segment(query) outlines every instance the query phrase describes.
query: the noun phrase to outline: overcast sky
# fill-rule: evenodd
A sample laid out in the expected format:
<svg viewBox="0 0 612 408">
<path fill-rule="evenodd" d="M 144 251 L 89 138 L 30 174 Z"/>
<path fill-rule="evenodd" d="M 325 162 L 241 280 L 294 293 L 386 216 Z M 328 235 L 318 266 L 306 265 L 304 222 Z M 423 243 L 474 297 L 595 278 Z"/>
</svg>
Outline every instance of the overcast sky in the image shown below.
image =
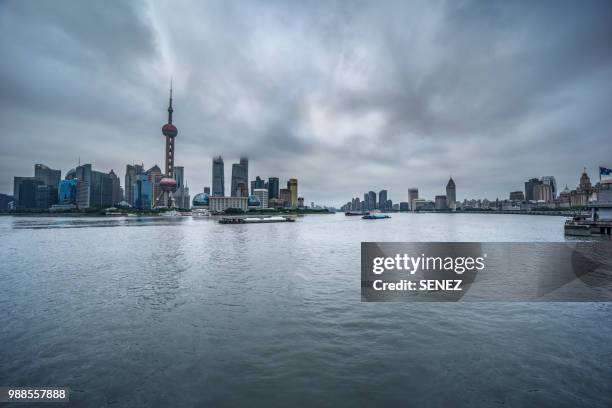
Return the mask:
<svg viewBox="0 0 612 408">
<path fill-rule="evenodd" d="M 80 160 L 101 171 L 115 170 L 123 180 L 126 163 L 163 166 L 164 140 L 160 129 L 166 120 L 170 76 L 174 78 L 174 122 L 179 131 L 176 141 L 176 165 L 183 165 L 192 195 L 211 185 L 211 158 L 221 153 L 225 160 L 227 192 L 233 163 L 242 153 L 250 157 L 249 177 L 298 177 L 300 195 L 316 203 L 338 205 L 369 190 L 388 189 L 393 202 L 406 201 L 408 187 L 417 187 L 426 199 L 442 193 L 450 175 L 457 181 L 457 198 L 506 198 L 509 191 L 522 189 L 525 179 L 554 174 L 560 187 L 576 187 L 583 166 L 595 181 L 597 165 L 612 165 L 612 1 L 409 1 L 387 2 L 359 1 L 107 1 L 59 1 L 9 0 L 0 2 L 0 117 L 3 129 L 0 156 L 0 192 L 12 193 L 13 176 L 33 175 L 34 162 L 61 169 L 62 176 Z"/>
</svg>

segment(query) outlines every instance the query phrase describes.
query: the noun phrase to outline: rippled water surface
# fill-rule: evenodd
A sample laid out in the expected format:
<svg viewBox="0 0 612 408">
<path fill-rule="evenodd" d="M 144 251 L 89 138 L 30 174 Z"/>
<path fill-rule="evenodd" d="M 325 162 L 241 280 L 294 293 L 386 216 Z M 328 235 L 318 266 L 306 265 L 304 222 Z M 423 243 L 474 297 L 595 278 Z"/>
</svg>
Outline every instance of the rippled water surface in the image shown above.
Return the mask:
<svg viewBox="0 0 612 408">
<path fill-rule="evenodd" d="M 182 406 L 272 405 L 363 406 L 381 402 L 397 406 L 612 406 L 612 306 L 606 303 L 462 303 L 442 304 L 360 303 L 360 241 L 563 241 L 563 217 L 457 214 L 396 214 L 390 220 L 367 221 L 339 214 L 303 217 L 293 224 L 221 225 L 211 219 L 0 217 L 0 385 L 30 386 L 47 385 L 71 387 L 71 406 Z"/>
</svg>

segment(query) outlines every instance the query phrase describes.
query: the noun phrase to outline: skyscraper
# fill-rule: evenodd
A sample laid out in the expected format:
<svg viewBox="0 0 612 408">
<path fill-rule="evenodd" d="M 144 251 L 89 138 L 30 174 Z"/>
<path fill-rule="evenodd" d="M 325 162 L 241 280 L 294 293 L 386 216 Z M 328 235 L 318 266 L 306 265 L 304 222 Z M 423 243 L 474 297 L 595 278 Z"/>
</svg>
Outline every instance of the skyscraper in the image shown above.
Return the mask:
<svg viewBox="0 0 612 408">
<path fill-rule="evenodd" d="M 44 185 L 51 186 L 57 188 L 61 179 L 61 170 L 54 170 L 43 164 L 35 164 L 34 170 L 35 178 L 43 181 Z"/>
<path fill-rule="evenodd" d="M 387 190 L 381 190 L 379 193 L 378 197 L 379 209 L 383 211 L 386 210 L 391 210 L 391 208 L 387 208 L 387 194 L 388 194 Z"/>
<path fill-rule="evenodd" d="M 221 156 L 213 158 L 212 169 L 212 195 L 221 197 L 225 195 L 224 188 L 224 162 Z"/>
<path fill-rule="evenodd" d="M 111 180 L 112 184 L 112 204 L 114 205 L 122 201 L 123 200 L 119 177 L 115 174 L 113 170 L 111 169 L 109 176 Z"/>
<path fill-rule="evenodd" d="M 268 193 L 269 199 L 275 199 L 279 198 L 279 179 L 276 177 L 270 177 L 268 180 Z"/>
<path fill-rule="evenodd" d="M 290 192 L 290 204 L 289 204 L 291 208 L 297 207 L 298 203 L 298 180 L 295 178 L 291 178 L 287 183 L 287 188 Z"/>
<path fill-rule="evenodd" d="M 252 190 L 253 195 L 257 197 L 260 203 L 260 207 L 263 208 L 268 208 L 269 204 L 268 203 L 268 190 L 263 188 L 257 188 Z"/>
<path fill-rule="evenodd" d="M 257 175 L 256 179 L 251 181 L 251 192 L 252 192 L 256 189 L 264 189 L 265 187 L 265 181 L 258 176 Z"/>
<path fill-rule="evenodd" d="M 377 196 L 375 192 L 373 191 L 369 191 L 367 194 L 368 208 L 369 210 L 373 210 L 377 209 Z"/>
<path fill-rule="evenodd" d="M 189 188 L 186 184 L 183 166 L 175 166 L 174 171 L 174 177 L 177 183 L 176 191 L 173 193 L 175 202 L 177 207 L 185 209 L 189 209 L 191 205 L 189 192 Z"/>
<path fill-rule="evenodd" d="M 152 209 L 153 186 L 146 174 L 139 174 L 137 178 L 133 188 L 134 194 L 134 207 L 141 209 Z"/>
<path fill-rule="evenodd" d="M 448 209 L 455 210 L 456 208 L 456 188 L 454 180 L 451 177 L 448 182 L 446 188 L 446 206 Z"/>
<path fill-rule="evenodd" d="M 144 171 L 142 165 L 130 165 L 126 165 L 125 180 L 125 201 L 129 204 L 133 206 L 134 202 L 133 188 L 139 174 L 142 174 Z"/>
<path fill-rule="evenodd" d="M 231 191 L 231 197 L 248 197 L 248 159 L 242 156 L 239 163 L 234 163 L 232 166 Z"/>
<path fill-rule="evenodd" d="M 536 185 L 543 184 L 541 183 L 543 182 L 536 178 L 533 178 L 524 183 L 525 185 L 525 200 L 527 201 L 531 201 L 535 200 L 534 195 L 534 189 Z"/>
<path fill-rule="evenodd" d="M 408 202 L 410 210 L 414 211 L 415 210 L 414 206 L 413 201 L 418 199 L 419 197 L 418 188 L 409 188 L 408 191 Z"/>
<path fill-rule="evenodd" d="M 554 176 L 544 176 L 540 179 L 543 184 L 548 185 L 550 186 L 552 197 L 554 200 L 557 196 L 557 185 L 556 180 Z"/>
</svg>

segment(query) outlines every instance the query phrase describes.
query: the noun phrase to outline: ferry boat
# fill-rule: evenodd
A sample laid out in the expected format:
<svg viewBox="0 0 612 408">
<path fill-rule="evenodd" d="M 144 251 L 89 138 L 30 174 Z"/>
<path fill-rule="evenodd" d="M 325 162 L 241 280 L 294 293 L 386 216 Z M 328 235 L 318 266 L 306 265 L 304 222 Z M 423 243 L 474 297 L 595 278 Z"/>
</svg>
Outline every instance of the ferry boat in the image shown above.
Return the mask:
<svg viewBox="0 0 612 408">
<path fill-rule="evenodd" d="M 375 214 L 370 214 L 362 216 L 362 219 L 370 220 L 383 219 L 391 218 L 389 215 L 381 213 L 373 213 Z"/>
<path fill-rule="evenodd" d="M 345 214 L 345 216 L 360 216 L 369 215 L 370 213 L 366 211 L 365 212 L 361 211 L 346 211 Z"/>
<path fill-rule="evenodd" d="M 295 222 L 295 218 L 291 217 L 281 216 L 273 216 L 271 217 L 224 217 L 219 220 L 219 224 L 244 224 L 263 223 L 286 222 Z"/>
</svg>

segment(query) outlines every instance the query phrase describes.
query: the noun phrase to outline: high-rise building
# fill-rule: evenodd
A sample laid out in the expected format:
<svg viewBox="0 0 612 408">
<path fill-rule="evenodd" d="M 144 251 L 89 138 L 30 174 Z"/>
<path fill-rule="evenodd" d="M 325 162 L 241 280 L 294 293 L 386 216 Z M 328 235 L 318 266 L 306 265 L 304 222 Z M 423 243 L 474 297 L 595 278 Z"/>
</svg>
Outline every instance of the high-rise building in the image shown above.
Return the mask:
<svg viewBox="0 0 612 408">
<path fill-rule="evenodd" d="M 523 191 L 513 191 L 515 192 L 510 192 L 509 196 L 509 200 L 514 201 L 524 201 L 525 199 L 525 197 Z"/>
<path fill-rule="evenodd" d="M 252 190 L 253 195 L 258 199 L 261 208 L 267 208 L 269 207 L 268 202 L 268 190 L 266 189 L 260 188 L 256 188 Z"/>
<path fill-rule="evenodd" d="M 213 158 L 212 169 L 212 195 L 215 196 L 222 197 L 225 195 L 224 186 L 224 162 L 221 156 Z"/>
<path fill-rule="evenodd" d="M 43 181 L 34 177 L 23 177 L 15 176 L 14 181 L 13 192 L 15 208 L 18 209 L 32 209 L 37 208 L 36 205 L 37 202 L 36 197 L 38 186 L 45 186 Z"/>
<path fill-rule="evenodd" d="M 152 184 L 154 205 L 161 206 L 162 204 L 157 199 L 162 196 L 161 180 L 164 178 L 161 170 L 158 165 L 154 165 L 144 173 L 147 175 L 148 179 Z"/>
<path fill-rule="evenodd" d="M 204 187 L 203 192 L 206 194 L 210 195 L 211 190 L 210 187 Z"/>
<path fill-rule="evenodd" d="M 447 196 L 443 195 L 439 195 L 435 196 L 435 210 L 444 210 L 448 209 L 447 202 Z"/>
<path fill-rule="evenodd" d="M 61 179 L 61 170 L 54 170 L 43 164 L 35 164 L 34 171 L 35 176 L 34 177 L 42 181 L 43 181 L 44 185 L 48 186 L 52 186 L 57 188 Z"/>
<path fill-rule="evenodd" d="M 186 183 L 184 173 L 184 167 L 180 166 L 175 166 L 174 171 L 175 169 L 174 175 L 177 185 L 175 192 L 173 193 L 176 207 L 184 209 L 189 209 L 191 205 L 190 198 L 189 189 Z"/>
<path fill-rule="evenodd" d="M 153 186 L 151 182 L 146 174 L 139 174 L 133 187 L 134 195 L 134 207 L 140 209 L 151 209 L 153 200 Z"/>
<path fill-rule="evenodd" d="M 536 185 L 543 184 L 540 180 L 536 178 L 533 178 L 524 183 L 525 185 L 525 200 L 527 201 L 531 201 L 535 200 L 534 195 L 534 189 Z"/>
<path fill-rule="evenodd" d="M 231 193 L 231 197 L 248 197 L 248 159 L 242 156 L 239 163 L 234 163 L 232 166 Z"/>
<path fill-rule="evenodd" d="M 279 179 L 276 177 L 270 177 L 268 180 L 268 191 L 269 199 L 279 198 Z"/>
<path fill-rule="evenodd" d="M 111 169 L 109 176 L 111 180 L 112 186 L 112 203 L 113 205 L 117 204 L 123 200 L 123 196 L 121 188 L 120 181 L 119 177 L 113 172 L 115 171 Z"/>
<path fill-rule="evenodd" d="M 291 200 L 291 191 L 287 188 L 283 189 L 279 189 L 279 198 L 283 203 L 283 207 L 287 207 L 290 206 Z"/>
<path fill-rule="evenodd" d="M 402 211 L 409 211 L 410 207 L 408 202 L 400 202 L 399 205 L 399 210 Z"/>
<path fill-rule="evenodd" d="M 413 201 L 419 198 L 418 189 L 419 188 L 409 188 L 408 191 L 408 201 L 410 209 L 413 211 L 415 210 L 413 203 Z"/>
<path fill-rule="evenodd" d="M 304 208 L 304 198 L 302 197 L 298 197 L 297 203 L 297 207 L 300 208 Z"/>
<path fill-rule="evenodd" d="M 125 180 L 125 201 L 129 204 L 133 206 L 134 202 L 133 188 L 138 176 L 139 175 L 144 173 L 143 165 L 130 165 L 126 165 Z"/>
<path fill-rule="evenodd" d="M 387 190 L 381 190 L 379 193 L 378 197 L 379 209 L 383 211 L 386 210 L 391 210 L 391 208 L 387 208 L 387 197 L 388 193 Z"/>
<path fill-rule="evenodd" d="M 175 161 L 175 139 L 178 133 L 176 126 L 172 122 L 173 109 L 172 102 L 172 83 L 171 81 L 169 94 L 168 119 L 167 123 L 162 126 L 162 133 L 165 137 L 166 141 L 165 148 L 165 173 L 158 183 L 161 191 L 155 198 L 155 205 L 163 207 L 175 207 L 174 196 L 177 186 L 177 182 L 174 177 L 175 171 L 174 165 Z"/>
<path fill-rule="evenodd" d="M 448 182 L 446 188 L 446 207 L 451 210 L 455 210 L 456 208 L 456 188 L 454 180 L 451 177 Z"/>
<path fill-rule="evenodd" d="M 550 186 L 552 197 L 553 200 L 557 197 L 557 185 L 556 180 L 554 176 L 544 176 L 540 179 L 542 183 Z"/>
<path fill-rule="evenodd" d="M 0 211 L 7 211 L 11 208 L 10 207 L 9 203 L 13 202 L 14 204 L 14 197 L 6 194 L 0 194 Z"/>
<path fill-rule="evenodd" d="M 534 186 L 533 192 L 535 201 L 543 201 L 546 203 L 553 202 L 552 189 L 551 185 L 542 183 L 543 184 L 538 184 Z"/>
<path fill-rule="evenodd" d="M 290 178 L 287 183 L 287 188 L 290 192 L 290 201 L 289 206 L 293 208 L 297 207 L 298 203 L 298 180 L 295 178 Z"/>
<path fill-rule="evenodd" d="M 58 195 L 58 204 L 63 205 L 69 205 L 71 204 L 76 205 L 77 188 L 78 180 L 76 179 L 70 179 L 66 180 L 62 180 L 59 184 Z"/>
<path fill-rule="evenodd" d="M 265 183 L 266 185 L 265 180 L 261 179 L 258 175 L 256 178 L 256 179 L 251 181 L 251 192 L 252 192 L 256 189 L 262 189 L 266 188 Z"/>
<path fill-rule="evenodd" d="M 368 209 L 370 210 L 374 210 L 377 209 L 377 196 L 375 192 L 373 191 L 369 191 L 367 194 Z"/>
</svg>

